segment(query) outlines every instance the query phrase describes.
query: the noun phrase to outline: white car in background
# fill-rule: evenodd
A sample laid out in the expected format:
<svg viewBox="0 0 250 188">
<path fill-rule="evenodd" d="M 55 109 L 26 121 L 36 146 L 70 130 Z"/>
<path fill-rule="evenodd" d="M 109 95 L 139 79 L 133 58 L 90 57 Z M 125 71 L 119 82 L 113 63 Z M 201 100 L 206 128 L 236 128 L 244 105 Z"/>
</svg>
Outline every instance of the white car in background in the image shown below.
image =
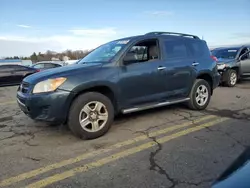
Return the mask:
<svg viewBox="0 0 250 188">
<path fill-rule="evenodd" d="M 35 64 L 32 65 L 31 67 L 32 67 L 39 70 L 40 71 L 46 70 L 48 69 L 60 67 L 64 66 L 64 62 L 59 61 L 55 62 L 51 61 L 43 61 L 39 62 Z"/>
</svg>

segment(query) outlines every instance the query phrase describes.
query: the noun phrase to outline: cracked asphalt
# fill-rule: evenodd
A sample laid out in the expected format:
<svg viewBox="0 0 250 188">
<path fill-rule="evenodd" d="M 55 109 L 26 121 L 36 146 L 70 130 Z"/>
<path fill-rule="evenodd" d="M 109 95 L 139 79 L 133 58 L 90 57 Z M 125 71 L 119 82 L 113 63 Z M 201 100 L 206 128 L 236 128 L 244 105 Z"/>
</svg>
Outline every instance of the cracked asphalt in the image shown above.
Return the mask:
<svg viewBox="0 0 250 188">
<path fill-rule="evenodd" d="M 20 111 L 15 101 L 16 87 L 0 87 L 0 187 L 102 187 L 112 188 L 143 187 L 176 188 L 211 187 L 212 182 L 250 145 L 250 139 L 249 135 L 250 129 L 250 80 L 245 79 L 234 88 L 220 87 L 215 90 L 209 107 L 204 111 L 190 111 L 183 105 L 175 105 L 117 117 L 110 131 L 104 136 L 95 140 L 83 141 L 73 136 L 65 125 L 51 126 L 31 120 Z M 224 119 L 220 122 L 215 122 L 213 118 Z M 201 117 L 205 119 L 200 121 Z"/>
</svg>

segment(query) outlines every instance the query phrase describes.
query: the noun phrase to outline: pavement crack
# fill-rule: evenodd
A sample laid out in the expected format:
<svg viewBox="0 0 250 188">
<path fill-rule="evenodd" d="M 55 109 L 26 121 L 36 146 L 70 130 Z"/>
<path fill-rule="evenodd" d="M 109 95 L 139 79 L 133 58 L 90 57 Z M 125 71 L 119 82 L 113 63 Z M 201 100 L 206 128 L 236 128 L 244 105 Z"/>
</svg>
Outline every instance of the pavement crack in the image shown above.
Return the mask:
<svg viewBox="0 0 250 188">
<path fill-rule="evenodd" d="M 170 177 L 170 175 L 156 162 L 155 157 L 162 149 L 162 144 L 157 141 L 156 137 L 150 136 L 149 137 L 149 133 L 145 131 L 143 132 L 141 130 L 141 133 L 144 133 L 147 137 L 157 144 L 158 148 L 153 152 L 151 152 L 149 157 L 150 167 L 149 169 L 153 171 L 155 171 L 160 174 L 165 176 L 166 177 L 168 181 L 170 181 L 172 185 L 168 188 L 173 188 L 177 185 L 177 181 Z"/>
<path fill-rule="evenodd" d="M 181 120 L 191 121 L 190 122 L 194 125 L 199 125 L 195 122 L 196 120 L 196 118 L 204 115 L 208 115 L 204 113 L 203 113 L 199 115 L 198 116 L 194 115 L 192 111 L 186 111 L 179 109 L 178 109 L 174 112 L 172 113 L 183 118 Z M 182 114 L 184 113 L 188 115 L 186 115 Z"/>
<path fill-rule="evenodd" d="M 230 133 L 226 132 L 223 131 L 218 129 L 214 130 L 209 127 L 205 127 L 208 131 L 213 132 L 218 132 L 234 141 L 234 142 L 244 148 L 247 148 L 250 147 L 244 144 L 240 141 L 231 135 Z"/>
<path fill-rule="evenodd" d="M 11 116 L 8 116 L 0 118 L 0 122 L 3 122 L 13 120 L 13 117 Z"/>
<path fill-rule="evenodd" d="M 32 133 L 28 136 L 30 136 L 30 138 L 26 140 L 25 139 L 23 143 L 29 146 L 39 146 L 39 144 L 32 144 L 29 142 L 35 138 L 35 134 L 33 133 Z"/>
<path fill-rule="evenodd" d="M 8 126 L 4 124 L 0 124 L 0 128 L 4 128 Z"/>
<path fill-rule="evenodd" d="M 246 149 L 247 148 L 249 147 L 245 145 L 246 144 L 240 143 L 242 142 L 232 136 L 230 133 L 221 131 L 222 130 L 217 130 L 222 133 L 236 142 L 237 144 Z"/>
<path fill-rule="evenodd" d="M 208 183 L 213 181 L 215 179 L 211 178 L 210 179 L 199 181 L 201 182 L 194 182 L 182 181 L 178 181 L 178 184 L 184 184 L 188 185 L 197 186 L 197 187 L 205 183 Z"/>
<path fill-rule="evenodd" d="M 32 157 L 26 157 L 24 158 L 29 159 L 35 161 L 41 161 L 43 159 Z"/>
<path fill-rule="evenodd" d="M 238 110 L 224 109 L 220 109 L 214 108 L 207 110 L 205 110 L 206 112 L 210 114 L 219 116 L 224 117 L 235 119 L 241 120 L 248 121 L 250 120 L 250 115 L 246 113 L 245 113 L 242 111 L 249 110 L 250 110 L 250 107 L 246 107 L 248 108 L 236 109 Z"/>
<path fill-rule="evenodd" d="M 174 178 L 170 176 L 166 170 L 157 163 L 155 158 L 157 154 L 159 154 L 162 150 L 162 144 L 157 141 L 156 137 L 152 136 L 151 137 L 147 131 L 140 131 L 140 133 L 142 133 L 145 135 L 154 142 L 156 143 L 157 147 L 158 148 L 154 151 L 150 152 L 149 160 L 150 164 L 150 168 L 148 168 L 152 171 L 154 171 L 161 175 L 164 175 L 171 184 L 172 185 L 167 188 L 174 188 L 179 184 L 184 184 L 196 186 L 200 186 L 201 184 L 209 182 L 213 180 L 214 179 L 210 179 L 199 182 L 194 182 L 182 181 Z M 151 128 L 147 129 L 148 130 Z"/>
</svg>

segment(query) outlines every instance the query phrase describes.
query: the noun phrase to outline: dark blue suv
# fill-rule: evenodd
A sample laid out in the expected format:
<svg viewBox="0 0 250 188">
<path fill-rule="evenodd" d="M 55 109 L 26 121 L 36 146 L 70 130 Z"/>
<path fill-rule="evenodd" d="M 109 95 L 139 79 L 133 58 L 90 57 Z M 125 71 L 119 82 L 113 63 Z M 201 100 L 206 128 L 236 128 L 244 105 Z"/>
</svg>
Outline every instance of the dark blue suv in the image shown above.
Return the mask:
<svg viewBox="0 0 250 188">
<path fill-rule="evenodd" d="M 185 102 L 191 109 L 202 110 L 206 108 L 209 103 L 213 91 L 219 84 L 220 76 L 217 70 L 216 62 L 211 57 L 206 42 L 193 35 L 167 32 L 152 32 L 144 35 L 125 38 L 113 41 L 105 44 L 97 48 L 81 60 L 75 65 L 52 69 L 48 70 L 26 77 L 20 86 L 17 93 L 17 100 L 22 111 L 33 119 L 43 121 L 59 123 L 67 123 L 74 134 L 84 139 L 91 139 L 96 138 L 106 133 L 110 127 L 116 114 L 121 113 L 129 113 L 138 111 L 172 104 Z"/>
</svg>

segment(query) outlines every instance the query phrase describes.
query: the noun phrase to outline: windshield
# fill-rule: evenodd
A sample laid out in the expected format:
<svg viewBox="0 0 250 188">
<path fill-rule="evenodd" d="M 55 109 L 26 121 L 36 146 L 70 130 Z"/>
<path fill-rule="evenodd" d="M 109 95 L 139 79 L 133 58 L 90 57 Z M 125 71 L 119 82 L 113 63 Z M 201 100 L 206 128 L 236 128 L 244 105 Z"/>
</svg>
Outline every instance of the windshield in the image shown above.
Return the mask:
<svg viewBox="0 0 250 188">
<path fill-rule="evenodd" d="M 93 51 L 78 62 L 77 64 L 85 63 L 96 62 L 110 62 L 111 59 L 116 56 L 117 53 L 124 48 L 124 46 L 130 41 L 128 40 L 121 40 L 119 41 L 113 41 L 105 44 L 97 48 Z"/>
<path fill-rule="evenodd" d="M 212 55 L 216 57 L 216 58 L 231 59 L 235 59 L 238 52 L 238 49 L 223 49 L 219 50 L 213 50 L 211 51 Z"/>
</svg>

